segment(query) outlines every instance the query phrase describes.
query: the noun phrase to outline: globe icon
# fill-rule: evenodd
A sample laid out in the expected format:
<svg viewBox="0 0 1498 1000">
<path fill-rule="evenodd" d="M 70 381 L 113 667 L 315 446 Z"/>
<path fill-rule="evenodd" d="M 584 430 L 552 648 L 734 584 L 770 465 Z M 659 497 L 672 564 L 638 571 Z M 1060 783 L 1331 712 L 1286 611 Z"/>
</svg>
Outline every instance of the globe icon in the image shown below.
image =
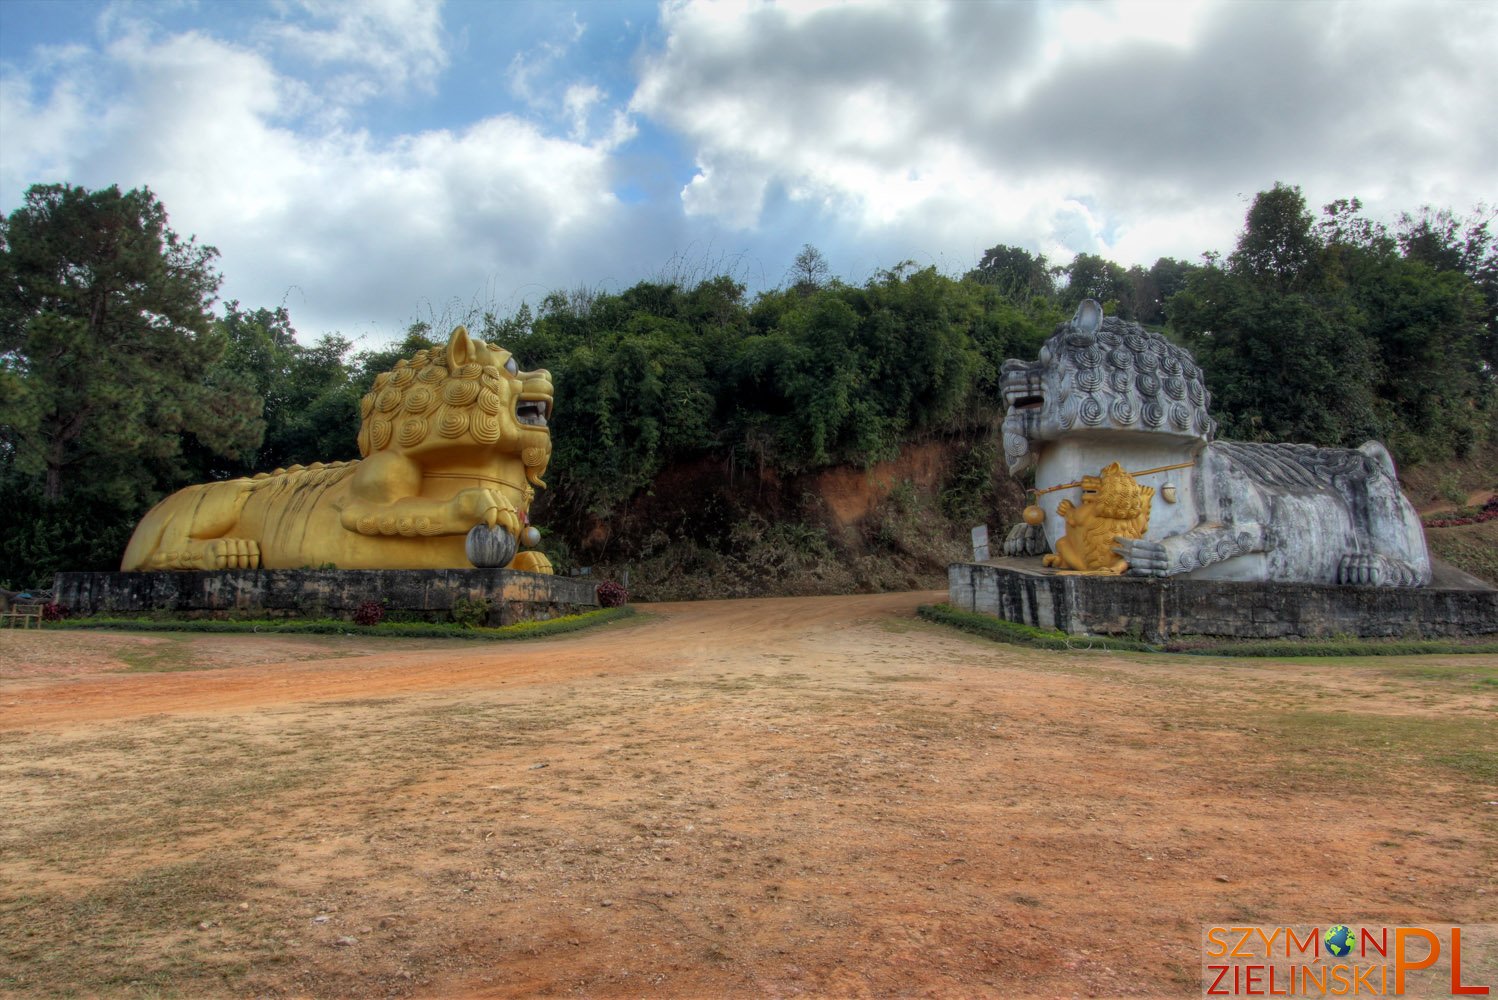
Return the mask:
<svg viewBox="0 0 1498 1000">
<path fill-rule="evenodd" d="M 1329 953 L 1335 957 L 1344 957 L 1352 951 L 1354 944 L 1354 933 L 1347 925 L 1337 924 L 1328 929 L 1323 939 Z"/>
</svg>

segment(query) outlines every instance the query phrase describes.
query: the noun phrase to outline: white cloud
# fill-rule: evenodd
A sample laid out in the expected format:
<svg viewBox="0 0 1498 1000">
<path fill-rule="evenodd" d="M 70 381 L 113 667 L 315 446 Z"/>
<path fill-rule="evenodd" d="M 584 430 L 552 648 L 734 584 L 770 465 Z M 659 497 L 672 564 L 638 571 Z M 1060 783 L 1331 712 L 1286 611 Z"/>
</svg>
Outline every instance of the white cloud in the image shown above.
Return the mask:
<svg viewBox="0 0 1498 1000">
<path fill-rule="evenodd" d="M 548 107 L 557 104 L 556 91 L 565 89 L 564 101 L 572 96 L 572 91 L 584 89 L 588 86 L 556 80 L 558 67 L 586 33 L 587 25 L 572 11 L 565 20 L 553 22 L 550 29 L 550 38 L 536 41 L 528 50 L 518 51 L 512 58 L 506 74 L 511 93 L 532 107 Z"/>
<path fill-rule="evenodd" d="M 1061 262 L 1083 249 L 1129 263 L 1230 248 L 1251 195 L 1278 180 L 1302 184 L 1312 205 L 1355 194 L 1376 214 L 1432 203 L 1462 210 L 1498 190 L 1498 132 L 1484 126 L 1498 82 L 1498 5 L 1085 4 L 673 2 L 642 32 L 607 19 L 591 29 L 559 7 L 535 7 L 522 34 L 478 20 L 456 26 L 452 59 L 437 6 L 279 2 L 275 7 L 235 8 L 234 37 L 148 25 L 137 4 L 108 8 L 90 44 L 38 51 L 0 70 L 0 211 L 14 207 L 31 182 L 152 187 L 172 214 L 173 226 L 223 250 L 224 294 L 254 306 L 288 301 L 305 333 L 399 323 L 426 301 L 468 300 L 479 288 L 503 309 L 562 285 L 624 286 L 703 247 L 718 263 L 774 283 L 803 242 L 818 244 L 840 276 L 857 281 L 906 257 L 963 272 L 996 242 L 1023 244 Z M 628 109 L 616 106 L 628 66 L 638 75 Z M 450 127 L 413 129 L 403 123 L 430 112 Z"/>
<path fill-rule="evenodd" d="M 1243 199 L 1279 180 L 1302 184 L 1311 203 L 1359 194 L 1373 211 L 1395 211 L 1431 200 L 1461 208 L 1498 188 L 1498 132 L 1484 126 L 1498 82 L 1498 8 L 1473 4 L 1062 4 L 712 4 L 684 0 L 663 9 L 664 43 L 645 58 L 631 109 L 682 134 L 694 152 L 697 172 L 680 193 L 686 214 L 750 231 L 764 223 L 775 199 L 786 199 L 846 238 L 976 250 L 1000 241 L 1027 244 L 1064 258 L 1084 249 L 1131 263 L 1229 246 L 1242 220 Z"/>
<path fill-rule="evenodd" d="M 358 103 L 378 95 L 403 93 L 409 89 L 430 93 L 448 60 L 442 37 L 441 4 L 425 0 L 297 0 L 300 12 L 326 27 L 312 27 L 302 21 L 286 20 L 265 26 L 265 34 L 285 47 L 295 58 L 343 70 L 332 89 L 342 103 Z"/>
<path fill-rule="evenodd" d="M 88 81 L 75 73 L 76 67 L 86 59 L 82 47 L 42 51 L 39 62 L 40 74 L 53 80 L 50 93 L 39 93 L 39 81 L 11 66 L 0 66 L 0 134 L 3 138 L 4 155 L 0 157 L 0 192 L 8 205 L 19 201 L 19 194 L 36 179 L 61 177 L 78 150 L 88 144 L 88 106 L 91 100 Z"/>
<path fill-rule="evenodd" d="M 578 141 L 585 140 L 589 130 L 588 124 L 592 109 L 603 100 L 605 94 L 597 87 L 590 84 L 573 84 L 567 88 L 563 98 L 563 106 L 566 116 L 571 122 L 571 137 Z"/>
<path fill-rule="evenodd" d="M 322 100 L 302 83 L 279 75 L 267 55 L 194 32 L 159 38 L 130 30 L 88 59 L 76 59 L 64 81 L 45 93 L 20 69 L 6 73 L 0 96 L 6 139 L 1 156 L 4 204 L 18 204 L 25 184 L 64 179 L 91 187 L 149 185 L 167 207 L 173 229 L 219 247 L 225 280 L 222 295 L 252 306 L 277 304 L 288 297 L 297 326 L 309 334 L 379 323 L 385 335 L 427 301 L 466 297 L 488 286 L 503 300 L 510 290 L 537 281 L 549 288 L 560 261 L 589 254 L 621 220 L 608 151 L 622 136 L 616 122 L 595 142 L 555 137 L 520 117 L 499 113 L 454 130 L 428 130 L 384 141 L 357 127 L 298 132 L 297 123 Z M 593 107 L 580 96 L 580 112 Z"/>
</svg>

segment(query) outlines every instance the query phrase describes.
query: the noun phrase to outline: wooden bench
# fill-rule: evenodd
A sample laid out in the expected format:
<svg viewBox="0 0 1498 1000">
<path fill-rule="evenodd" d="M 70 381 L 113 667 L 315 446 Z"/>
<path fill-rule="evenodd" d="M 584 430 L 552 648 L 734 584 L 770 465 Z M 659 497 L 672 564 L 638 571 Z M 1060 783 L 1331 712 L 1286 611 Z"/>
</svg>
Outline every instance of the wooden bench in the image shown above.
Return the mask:
<svg viewBox="0 0 1498 1000">
<path fill-rule="evenodd" d="M 21 628 L 39 627 L 43 619 L 44 602 L 17 602 L 7 611 L 0 612 L 0 621 L 4 621 L 6 628 L 14 628 L 19 621 Z"/>
</svg>

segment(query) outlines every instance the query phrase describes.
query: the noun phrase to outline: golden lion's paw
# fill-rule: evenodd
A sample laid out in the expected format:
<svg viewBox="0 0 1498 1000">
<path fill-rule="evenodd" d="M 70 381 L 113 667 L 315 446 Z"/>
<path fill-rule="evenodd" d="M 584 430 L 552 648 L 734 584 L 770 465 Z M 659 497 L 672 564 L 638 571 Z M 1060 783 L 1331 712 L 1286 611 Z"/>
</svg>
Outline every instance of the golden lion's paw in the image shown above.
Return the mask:
<svg viewBox="0 0 1498 1000">
<path fill-rule="evenodd" d="M 260 552 L 258 542 L 252 539 L 234 538 L 224 538 L 211 541 L 207 544 L 204 561 L 209 569 L 254 569 L 260 566 Z"/>
<path fill-rule="evenodd" d="M 532 550 L 522 552 L 515 556 L 508 568 L 517 571 L 547 574 L 554 574 L 554 569 L 548 558 L 541 552 Z"/>
<path fill-rule="evenodd" d="M 190 542 L 186 549 L 156 552 L 151 558 L 151 568 L 158 571 L 245 569 L 260 568 L 260 549 L 256 540 L 239 538 L 222 538 L 200 542 Z"/>
<path fill-rule="evenodd" d="M 518 535 L 522 526 L 519 515 L 510 500 L 498 491 L 486 488 L 470 488 L 460 492 L 448 502 L 449 513 L 455 522 L 465 530 L 478 523 L 483 523 L 490 527 L 502 526 L 513 535 Z"/>
</svg>

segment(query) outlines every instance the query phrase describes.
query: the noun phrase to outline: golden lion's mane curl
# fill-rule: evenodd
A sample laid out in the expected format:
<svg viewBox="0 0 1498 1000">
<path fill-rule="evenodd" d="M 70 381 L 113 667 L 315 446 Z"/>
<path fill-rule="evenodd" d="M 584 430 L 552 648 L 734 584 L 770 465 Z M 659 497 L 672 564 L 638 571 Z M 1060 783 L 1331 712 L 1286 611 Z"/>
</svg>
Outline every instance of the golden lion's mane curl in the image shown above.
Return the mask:
<svg viewBox="0 0 1498 1000">
<path fill-rule="evenodd" d="M 397 362 L 394 369 L 377 376 L 370 392 L 361 398 L 361 425 L 357 439 L 361 458 L 392 445 L 406 450 L 423 442 L 433 433 L 448 439 L 470 435 L 483 445 L 499 442 L 504 424 L 500 414 L 507 409 L 508 383 L 498 367 L 467 363 L 452 373 L 432 351 L 421 350 L 410 359 Z"/>
</svg>

